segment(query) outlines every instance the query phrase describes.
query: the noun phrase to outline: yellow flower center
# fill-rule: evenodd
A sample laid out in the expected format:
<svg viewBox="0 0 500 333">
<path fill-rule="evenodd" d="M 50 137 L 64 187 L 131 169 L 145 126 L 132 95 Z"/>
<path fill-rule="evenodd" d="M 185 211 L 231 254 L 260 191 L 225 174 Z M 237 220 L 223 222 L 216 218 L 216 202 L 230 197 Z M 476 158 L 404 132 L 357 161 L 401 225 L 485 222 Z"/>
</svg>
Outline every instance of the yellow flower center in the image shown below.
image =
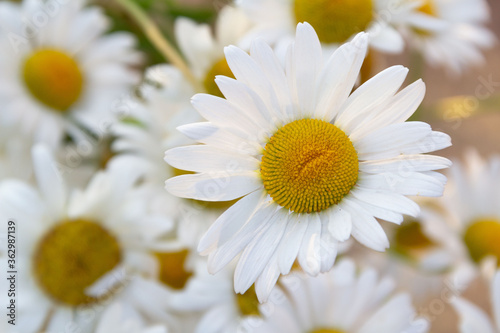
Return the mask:
<svg viewBox="0 0 500 333">
<path fill-rule="evenodd" d="M 85 220 L 75 220 L 71 221 L 65 221 L 55 226 L 42 238 L 35 251 L 33 266 L 35 276 L 41 288 L 55 300 L 70 306 L 83 305 L 96 302 L 97 299 L 86 295 L 85 290 L 103 276 L 114 268 L 121 260 L 121 250 L 116 238 L 98 224 Z"/>
<path fill-rule="evenodd" d="M 482 219 L 476 221 L 469 226 L 464 235 L 464 241 L 469 251 L 471 258 L 478 263 L 484 258 L 491 255 L 497 258 L 497 262 L 500 263 L 500 221 L 495 219 Z"/>
<path fill-rule="evenodd" d="M 277 204 L 297 213 L 308 213 L 322 211 L 340 202 L 343 197 L 348 194 L 358 179 L 358 156 L 350 140 L 342 130 L 330 123 L 315 119 L 301 119 L 290 123 L 279 129 L 266 144 L 261 163 L 261 173 L 265 189 Z"/>
<path fill-rule="evenodd" d="M 207 73 L 203 82 L 206 92 L 209 94 L 221 97 L 224 97 L 222 93 L 215 82 L 215 76 L 219 75 L 223 75 L 228 77 L 235 78 L 225 58 L 222 58 L 213 65 L 211 69 Z"/>
<path fill-rule="evenodd" d="M 420 223 L 416 221 L 412 221 L 410 222 L 406 222 L 397 228 L 395 233 L 394 238 L 393 244 L 395 249 L 406 254 L 413 251 L 418 251 L 427 249 L 435 245 L 433 241 L 427 237 L 423 231 Z"/>
<path fill-rule="evenodd" d="M 354 34 L 365 30 L 373 18 L 373 0 L 294 0 L 294 11 L 296 22 L 307 22 L 311 24 L 316 31 L 321 42 L 326 43 L 342 43 L 348 40 Z"/>
<path fill-rule="evenodd" d="M 236 294 L 236 299 L 239 310 L 241 315 L 246 316 L 260 316 L 259 306 L 259 302 L 255 291 L 254 284 L 243 294 Z"/>
<path fill-rule="evenodd" d="M 425 0 L 422 5 L 418 8 L 416 9 L 420 12 L 431 16 L 437 17 L 437 14 L 435 6 L 433 2 L 433 0 Z"/>
<path fill-rule="evenodd" d="M 326 329 L 320 328 L 322 329 L 317 329 L 310 332 L 312 333 L 344 333 L 344 331 L 333 329 Z"/>
<path fill-rule="evenodd" d="M 83 85 L 83 76 L 75 60 L 66 54 L 60 51 L 52 49 L 41 49 L 30 55 L 25 61 L 22 75 L 27 88 L 36 99 L 47 106 L 58 111 L 63 112 L 70 108 L 79 98 L 81 94 Z"/>
<path fill-rule="evenodd" d="M 185 264 L 189 251 L 187 249 L 175 252 L 159 253 L 155 253 L 156 257 L 159 262 L 159 280 L 168 286 L 174 289 L 182 289 L 193 274 L 185 269 Z"/>
</svg>

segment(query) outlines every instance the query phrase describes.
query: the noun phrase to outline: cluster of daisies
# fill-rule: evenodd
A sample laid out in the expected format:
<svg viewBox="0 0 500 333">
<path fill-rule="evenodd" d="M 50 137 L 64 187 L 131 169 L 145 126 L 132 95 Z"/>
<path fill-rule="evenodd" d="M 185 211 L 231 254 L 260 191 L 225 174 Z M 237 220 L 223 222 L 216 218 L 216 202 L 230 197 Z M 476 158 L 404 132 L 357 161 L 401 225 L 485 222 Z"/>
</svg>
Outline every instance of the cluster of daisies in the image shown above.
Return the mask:
<svg viewBox="0 0 500 333">
<path fill-rule="evenodd" d="M 178 47 L 182 55 L 143 70 L 146 57 L 131 32 L 112 32 L 112 23 L 100 6 L 85 0 L 0 1 L 0 220 L 5 231 L 8 220 L 17 224 L 17 322 L 5 328 L 12 333 L 109 332 L 146 333 L 353 333 L 429 332 L 436 314 L 420 311 L 427 301 L 447 293 L 446 303 L 451 305 L 460 319 L 449 327 L 464 332 L 500 332 L 500 201 L 500 156 L 484 159 L 471 149 L 460 163 L 433 154 L 452 145 L 449 136 L 412 117 L 426 95 L 422 79 L 404 85 L 409 69 L 398 64 L 375 74 L 375 58 L 409 49 L 431 66 L 444 67 L 452 76 L 484 61 L 482 52 L 495 44 L 495 38 L 485 25 L 490 17 L 487 2 L 480 0 L 239 0 L 224 6 L 211 26 L 178 16 L 173 24 L 175 48 L 155 33 L 154 23 L 147 21 L 145 33 L 175 54 Z M 484 279 L 491 288 L 493 317 L 461 295 L 476 279 Z M 132 18 L 140 9 L 131 0 L 117 0 Z M 5 237 L 0 250 L 1 268 L 8 262 Z"/>
</svg>

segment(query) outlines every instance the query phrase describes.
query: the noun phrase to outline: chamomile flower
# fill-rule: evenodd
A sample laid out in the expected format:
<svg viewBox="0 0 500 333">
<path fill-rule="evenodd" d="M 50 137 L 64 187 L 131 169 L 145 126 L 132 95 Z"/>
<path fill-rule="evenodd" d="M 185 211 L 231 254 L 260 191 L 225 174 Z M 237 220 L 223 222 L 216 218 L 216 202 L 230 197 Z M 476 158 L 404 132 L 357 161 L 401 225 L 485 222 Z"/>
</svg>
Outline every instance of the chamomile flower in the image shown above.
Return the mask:
<svg viewBox="0 0 500 333">
<path fill-rule="evenodd" d="M 481 51 L 492 47 L 496 39 L 492 33 L 485 25 L 489 19 L 489 9 L 486 0 L 402 0 L 403 3 L 411 4 L 413 8 L 407 11 L 401 10 L 395 19 L 402 32 L 409 41 L 410 47 L 419 50 L 429 64 L 446 68 L 452 73 L 460 73 L 468 66 L 481 64 L 485 61 Z"/>
<path fill-rule="evenodd" d="M 389 278 L 379 278 L 375 269 L 363 269 L 360 274 L 356 274 L 356 267 L 352 261 L 344 260 L 334 267 L 330 272 L 313 277 L 298 273 L 283 277 L 280 286 L 284 289 L 281 297 L 276 296 L 272 305 L 264 304 L 260 306 L 263 312 L 268 314 L 262 317 L 260 321 L 248 322 L 249 331 L 263 333 L 332 333 L 355 332 L 363 333 L 374 332 L 396 333 L 405 332 L 426 332 L 428 327 L 427 321 L 421 318 L 417 318 L 409 295 L 405 293 L 394 293 L 394 281 Z"/>
<path fill-rule="evenodd" d="M 491 317 L 484 311 L 477 306 L 462 298 L 454 298 L 451 302 L 459 317 L 460 324 L 459 329 L 461 333 L 483 332 L 486 333 L 496 333 L 500 332 L 500 271 L 497 271 L 492 279 L 490 292 L 493 316 Z"/>
<path fill-rule="evenodd" d="M 206 92 L 212 94 L 222 96 L 214 80 L 216 75 L 222 75 L 231 76 L 232 74 L 224 57 L 223 48 L 229 45 L 238 45 L 250 27 L 250 22 L 243 13 L 242 11 L 231 6 L 225 6 L 219 13 L 215 26 L 215 30 L 213 34 L 209 25 L 205 24 L 198 24 L 186 18 L 178 18 L 175 23 L 175 29 L 176 39 L 180 49 L 186 58 L 192 71 Z"/>
<path fill-rule="evenodd" d="M 42 141 L 51 145 L 59 145 L 64 134 L 72 135 L 76 139 L 82 138 L 81 126 L 100 135 L 114 118 L 112 113 L 115 100 L 122 94 L 126 94 L 131 87 L 138 82 L 139 77 L 132 67 L 140 64 L 140 56 L 133 48 L 135 40 L 132 35 L 125 33 L 103 35 L 109 26 L 108 20 L 98 7 L 84 7 L 86 1 L 80 0 L 59 2 L 53 1 L 26 0 L 19 4 L 4 1 L 0 5 L 0 46 L 2 50 L 0 57 L 0 101 L 3 106 L 3 112 L 21 125 L 24 134 L 32 135 L 35 142 Z"/>
<path fill-rule="evenodd" d="M 209 201 L 226 201 L 242 198 L 218 218 L 201 240 L 198 249 L 203 254 L 209 254 L 208 269 L 214 274 L 241 253 L 235 273 L 235 292 L 243 293 L 254 283 L 260 301 L 264 301 L 281 274 L 288 274 L 295 259 L 310 276 L 328 271 L 334 263 L 339 242 L 344 242 L 351 236 L 372 249 L 383 251 L 389 246 L 388 239 L 375 217 L 401 224 L 404 214 L 417 215 L 420 207 L 404 195 L 441 196 L 446 177 L 434 171 L 451 165 L 448 159 L 422 154 L 450 146 L 450 138 L 445 134 L 431 130 L 430 126 L 421 122 L 404 122 L 417 108 L 424 96 L 424 85 L 420 80 L 398 92 L 408 70 L 400 66 L 391 67 L 366 82 L 351 94 L 367 49 L 367 35 L 362 34 L 340 48 L 324 63 L 319 38 L 309 24 L 298 24 L 295 45 L 290 49 L 285 71 L 268 45 L 260 39 L 252 44 L 250 55 L 235 47 L 225 48 L 226 58 L 237 80 L 220 76 L 216 80 L 226 99 L 204 94 L 194 95 L 192 105 L 209 121 L 182 126 L 178 129 L 192 139 L 204 144 L 175 148 L 166 152 L 165 159 L 172 167 L 197 172 L 168 179 L 165 188 L 176 196 Z"/>
<path fill-rule="evenodd" d="M 18 329 L 23 332 L 58 331 L 65 329 L 69 323 L 75 323 L 83 333 L 92 331 L 102 311 L 111 299 L 118 299 L 135 307 L 140 311 L 158 320 L 170 320 L 164 306 L 164 299 L 168 299 L 168 294 L 153 280 L 156 267 L 154 259 L 149 253 L 164 245 L 160 238 L 165 229 L 163 221 L 150 219 L 144 210 L 145 203 L 131 196 L 132 186 L 137 178 L 131 170 L 122 167 L 122 173 L 99 173 L 95 175 L 85 190 L 75 190 L 70 194 L 57 169 L 57 165 L 46 147 L 37 145 L 33 149 L 34 167 L 38 189 L 15 179 L 2 181 L 0 188 L 0 212 L 17 223 L 23 240 L 18 245 L 18 256 L 19 288 L 23 290 L 18 299 L 19 316 L 30 319 L 20 321 Z M 89 307 L 94 311 L 93 316 L 85 315 Z"/>
<path fill-rule="evenodd" d="M 370 36 L 370 46 L 377 50 L 387 53 L 399 53 L 403 50 L 404 42 L 401 35 L 391 26 L 391 18 L 395 15 L 391 12 L 388 0 L 344 0 L 338 1 L 316 0 L 239 0 L 235 3 L 253 20 L 255 25 L 249 33 L 249 38 L 261 37 L 273 44 L 284 39 L 293 38 L 296 24 L 302 22 L 307 22 L 313 26 L 317 33 L 326 54 L 330 54 L 337 47 L 362 31 L 368 32 Z"/>
<path fill-rule="evenodd" d="M 488 276 L 493 274 L 500 261 L 500 248 L 498 240 L 500 236 L 499 182 L 500 172 L 500 160 L 499 156 L 493 156 L 486 160 L 480 157 L 476 150 L 470 150 L 465 156 L 465 163 L 455 162 L 450 171 L 450 183 L 442 200 L 446 210 L 441 219 L 441 234 L 442 243 L 446 245 L 449 253 L 453 254 L 454 264 L 462 272 L 460 277 L 465 283 L 472 280 L 479 273 Z"/>
</svg>

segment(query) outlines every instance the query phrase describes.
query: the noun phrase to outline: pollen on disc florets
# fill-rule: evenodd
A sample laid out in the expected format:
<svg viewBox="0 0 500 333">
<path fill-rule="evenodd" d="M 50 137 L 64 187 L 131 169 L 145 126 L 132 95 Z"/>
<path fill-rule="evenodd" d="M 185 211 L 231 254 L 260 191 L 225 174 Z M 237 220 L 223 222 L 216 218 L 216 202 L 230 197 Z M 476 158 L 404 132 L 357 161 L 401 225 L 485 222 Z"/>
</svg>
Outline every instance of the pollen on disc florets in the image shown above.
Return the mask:
<svg viewBox="0 0 500 333">
<path fill-rule="evenodd" d="M 87 295 L 85 291 L 100 278 L 113 269 L 121 260 L 121 249 L 115 237 L 97 223 L 85 220 L 74 220 L 60 223 L 51 229 L 41 240 L 35 248 L 33 266 L 35 278 L 42 289 L 53 299 L 66 305 L 76 306 L 94 303 L 98 300 Z"/>
<path fill-rule="evenodd" d="M 25 61 L 22 73 L 25 85 L 35 99 L 47 106 L 57 111 L 64 112 L 68 110 L 79 98 L 82 92 L 83 84 L 83 76 L 77 63 L 72 57 L 61 51 L 53 49 L 40 49 L 31 54 Z"/>
<path fill-rule="evenodd" d="M 318 119 L 300 119 L 292 122 L 282 127 L 271 137 L 264 150 L 261 165 L 261 174 L 266 191 L 276 203 L 296 213 L 303 213 L 320 212 L 338 203 L 346 196 L 356 183 L 359 169 L 357 152 L 346 134 L 333 124 Z"/>
<path fill-rule="evenodd" d="M 498 266 L 500 266 L 500 220 L 492 219 L 479 219 L 470 224 L 464 234 L 464 241 L 469 251 L 471 258 L 478 263 L 487 256 L 492 256 L 496 257 Z"/>
<path fill-rule="evenodd" d="M 304 22 L 310 23 L 316 31 L 321 42 L 326 43 L 342 43 L 348 40 L 354 34 L 365 30 L 373 19 L 374 15 L 373 10 L 373 0 L 295 0 L 293 9 L 297 23 Z"/>
</svg>

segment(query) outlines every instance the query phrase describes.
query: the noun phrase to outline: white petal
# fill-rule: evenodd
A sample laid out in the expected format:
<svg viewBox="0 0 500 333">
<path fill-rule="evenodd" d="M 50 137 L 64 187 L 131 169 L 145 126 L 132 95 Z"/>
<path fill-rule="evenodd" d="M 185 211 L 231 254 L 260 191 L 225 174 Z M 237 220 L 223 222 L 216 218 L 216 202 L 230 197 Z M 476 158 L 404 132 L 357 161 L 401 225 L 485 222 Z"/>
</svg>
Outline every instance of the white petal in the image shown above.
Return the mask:
<svg viewBox="0 0 500 333">
<path fill-rule="evenodd" d="M 343 200 L 352 217 L 353 228 L 351 234 L 356 240 L 364 245 L 377 251 L 383 252 L 387 248 L 389 247 L 389 242 L 385 233 L 380 224 L 376 221 L 374 217 L 366 213 L 362 206 L 345 198 Z"/>
<path fill-rule="evenodd" d="M 354 141 L 373 131 L 382 128 L 388 125 L 403 122 L 405 121 L 414 113 L 421 103 L 425 95 L 425 85 L 420 79 L 405 88 L 387 101 L 387 104 L 380 108 L 375 117 L 371 118 L 369 122 L 365 121 L 359 126 L 352 131 L 351 136 Z"/>
<path fill-rule="evenodd" d="M 253 155 L 259 154 L 262 147 L 255 142 L 246 140 L 239 136 L 222 129 L 209 122 L 201 122 L 197 123 L 193 123 L 181 126 L 177 128 L 181 133 L 194 140 L 208 145 L 215 146 L 225 149 L 230 149 L 240 153 L 245 153 Z"/>
<path fill-rule="evenodd" d="M 167 151 L 165 155 L 165 161 L 175 168 L 183 170 L 198 172 L 225 171 L 233 173 L 234 172 L 257 170 L 260 168 L 260 161 L 248 155 L 241 155 L 211 146 L 203 145 L 194 145 L 174 148 Z"/>
<path fill-rule="evenodd" d="M 415 217 L 419 215 L 420 209 L 418 205 L 413 201 L 399 194 L 391 192 L 379 190 L 373 190 L 361 188 L 357 188 L 350 193 L 359 200 L 372 205 L 399 213 L 409 215 Z"/>
<path fill-rule="evenodd" d="M 225 48 L 226 57 L 228 64 L 237 80 L 255 92 L 262 100 L 266 107 L 266 113 L 262 115 L 268 120 L 279 113 L 279 105 L 270 82 L 263 70 L 255 60 L 242 50 L 234 46 L 230 46 Z M 230 98 L 221 90 L 226 98 L 232 101 L 234 100 Z M 255 47 L 253 42 L 251 47 Z"/>
<path fill-rule="evenodd" d="M 208 270 L 211 274 L 215 274 L 225 266 L 250 243 L 254 237 L 262 231 L 267 229 L 270 227 L 269 222 L 276 209 L 276 204 L 266 202 L 259 207 L 245 225 L 240 229 L 226 242 L 217 248 L 214 252 L 209 255 L 208 262 Z"/>
<path fill-rule="evenodd" d="M 248 221 L 263 198 L 263 193 L 260 191 L 255 191 L 241 199 L 229 208 L 213 223 L 209 229 L 201 239 L 198 246 L 198 252 L 204 255 L 207 254 L 223 244 L 229 239 Z"/>
<path fill-rule="evenodd" d="M 336 204 L 329 212 L 329 218 L 328 229 L 330 233 L 334 238 L 340 242 L 346 241 L 350 237 L 352 228 L 351 215 L 340 206 Z"/>
<path fill-rule="evenodd" d="M 252 132 L 258 134 L 262 131 L 266 131 L 268 135 L 276 130 L 270 117 L 272 113 L 259 95 L 245 84 L 232 78 L 221 76 L 216 76 L 216 83 L 228 102 L 235 108 L 234 115 L 232 116 L 244 115 L 245 119 L 250 119 L 260 130 Z"/>
<path fill-rule="evenodd" d="M 331 121 L 337 114 L 351 92 L 358 75 L 366 54 L 368 38 L 366 34 L 360 33 L 350 42 L 343 45 L 332 54 L 321 73 L 317 85 L 317 100 L 315 116 L 326 121 Z"/>
<path fill-rule="evenodd" d="M 358 153 L 358 158 L 361 160 L 371 160 L 392 158 L 404 153 L 404 149 L 408 146 L 413 145 L 427 136 L 431 133 L 431 127 L 427 124 L 423 122 L 406 122 L 404 123 L 392 124 L 369 134 L 360 139 L 353 142 L 355 148 Z"/>
<path fill-rule="evenodd" d="M 310 24 L 306 23 L 298 23 L 296 31 L 296 36 L 294 48 L 294 65 L 295 82 L 296 86 L 291 88 L 296 88 L 299 105 L 299 111 L 303 116 L 306 115 L 312 116 L 315 109 L 315 97 L 317 92 L 316 85 L 317 77 L 321 70 L 322 66 L 322 54 L 320 42 L 316 33 Z"/>
<path fill-rule="evenodd" d="M 321 222 L 317 212 L 312 214 L 306 214 L 307 218 L 305 221 L 308 225 L 305 233 L 303 237 L 300 249 L 299 248 L 298 259 L 299 263 L 303 270 L 310 275 L 315 276 L 320 272 L 321 264 L 320 250 Z M 305 215 L 300 218 L 304 219 Z M 304 221 L 300 222 L 304 224 Z"/>
<path fill-rule="evenodd" d="M 361 171 L 368 173 L 399 172 L 403 173 L 409 171 L 419 171 L 417 172 L 436 170 L 447 168 L 451 166 L 451 161 L 445 158 L 439 156 L 415 154 L 417 155 L 401 155 L 391 159 L 390 159 L 360 162 L 359 166 Z"/>
<path fill-rule="evenodd" d="M 403 174 L 388 173 L 373 175 L 365 175 L 357 181 L 359 186 L 377 190 L 393 191 L 400 194 L 407 195 L 425 196 L 436 197 L 442 196 L 445 183 L 438 179 L 432 176 L 416 172 L 407 172 Z"/>
<path fill-rule="evenodd" d="M 458 297 L 451 300 L 451 303 L 457 312 L 460 318 L 460 329 L 461 333 L 475 333 L 479 332 L 484 333 L 495 333 L 494 329 L 491 322 L 486 314 L 481 309 L 469 302 L 461 298 Z"/>
<path fill-rule="evenodd" d="M 217 172 L 183 175 L 172 178 L 166 181 L 166 188 L 170 193 L 179 197 L 208 201 L 229 201 L 241 197 L 262 187 L 262 181 L 258 173 L 254 171 L 232 173 L 225 171 Z"/>
<path fill-rule="evenodd" d="M 260 275 L 257 279 L 255 283 L 255 288 L 258 299 L 262 302 L 266 302 L 268 297 L 273 289 L 280 275 L 280 272 L 277 261 L 277 255 L 276 250 L 275 252 Z"/>
<path fill-rule="evenodd" d="M 40 191 L 45 200 L 49 205 L 52 213 L 57 214 L 63 210 L 66 200 L 66 189 L 63 181 L 62 176 L 58 170 L 58 166 L 56 162 L 53 158 L 49 150 L 44 145 L 36 145 L 32 150 L 34 169 Z"/>
<path fill-rule="evenodd" d="M 244 139 L 251 139 L 258 133 L 259 128 L 252 119 L 250 119 L 245 115 L 236 107 L 224 99 L 219 97 L 205 94 L 196 94 L 191 100 L 193 106 L 204 118 L 208 120 L 216 126 L 226 130 Z"/>
<path fill-rule="evenodd" d="M 415 312 L 412 305 L 410 296 L 406 294 L 398 294 L 392 298 L 375 312 L 362 326 L 359 331 L 361 333 L 373 333 L 384 332 L 391 333 L 406 332 L 408 328 L 413 328 L 413 321 Z"/>
<path fill-rule="evenodd" d="M 257 278 L 262 272 L 268 263 L 282 239 L 287 223 L 287 214 L 279 210 L 270 219 L 269 224 L 269 228 L 262 230 L 259 234 L 254 236 L 252 240 L 247 246 L 240 257 L 235 271 L 234 280 L 234 286 L 235 292 L 243 293 L 255 282 Z M 258 292 L 264 298 L 268 298 L 263 289 Z"/>
<path fill-rule="evenodd" d="M 257 63 L 261 66 L 269 81 L 270 81 L 275 93 L 281 113 L 285 121 L 293 116 L 293 105 L 287 80 L 285 76 L 284 70 L 270 46 L 265 43 L 262 39 L 257 39 L 252 43 L 251 50 L 251 55 Z"/>
<path fill-rule="evenodd" d="M 291 214 L 289 218 L 288 226 L 286 231 L 284 237 L 287 241 L 282 243 L 278 249 L 278 263 L 281 273 L 285 275 L 289 273 L 294 262 L 297 257 L 302 240 L 304 236 L 305 231 L 307 228 L 307 223 L 304 221 L 300 221 L 300 216 L 297 214 Z"/>
<path fill-rule="evenodd" d="M 396 93 L 403 83 L 408 73 L 408 69 L 402 66 L 393 66 L 379 73 L 370 79 L 358 88 L 351 94 L 342 108 L 341 114 L 336 120 L 334 124 L 347 133 L 352 133 L 357 127 L 361 127 L 367 123 L 371 123 L 385 107 L 391 97 Z"/>
</svg>

